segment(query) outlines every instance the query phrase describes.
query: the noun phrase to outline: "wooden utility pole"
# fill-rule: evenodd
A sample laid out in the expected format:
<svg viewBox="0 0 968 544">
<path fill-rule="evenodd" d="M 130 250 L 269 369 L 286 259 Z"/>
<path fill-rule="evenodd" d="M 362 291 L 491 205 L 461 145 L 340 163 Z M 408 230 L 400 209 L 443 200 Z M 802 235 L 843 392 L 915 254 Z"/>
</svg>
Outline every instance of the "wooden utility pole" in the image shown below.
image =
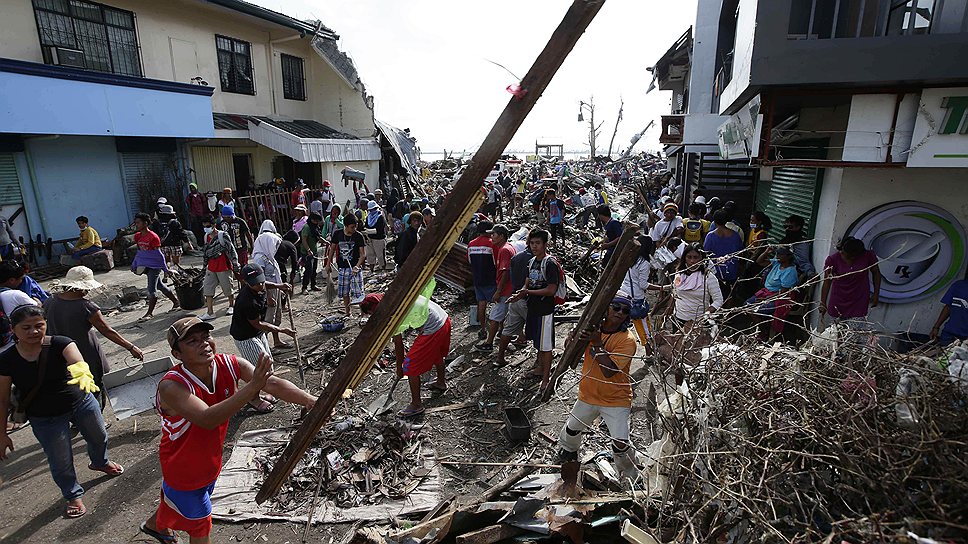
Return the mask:
<svg viewBox="0 0 968 544">
<path fill-rule="evenodd" d="M 600 280 L 596 286 L 581 317 L 573 330 L 577 331 L 600 325 L 606 314 L 607 310 L 631 266 L 636 261 L 640 245 L 636 239 L 638 231 L 637 225 L 626 223 L 618 244 L 609 261 Z M 567 369 L 576 367 L 587 347 L 587 342 L 575 341 L 567 343 L 565 350 L 551 375 L 549 384 L 542 396 L 542 400 L 548 400 L 555 389 L 558 381 Z"/>
<path fill-rule="evenodd" d="M 316 434 L 329 419 L 335 406 L 347 388 L 355 387 L 366 375 L 411 307 L 483 200 L 480 188 L 486 176 L 547 87 L 556 72 L 603 5 L 605 0 L 575 0 L 532 67 L 519 84 L 520 89 L 511 99 L 449 195 L 440 214 L 388 288 L 383 300 L 350 347 L 317 401 L 273 467 L 256 496 L 256 501 L 260 504 L 277 493 L 313 440 Z"/>
<path fill-rule="evenodd" d="M 608 150 L 607 156 L 611 159 L 611 155 L 615 138 L 616 138 L 618 127 L 623 118 L 624 100 L 620 99 L 620 109 L 619 109 L 612 137 L 611 138 Z"/>
</svg>

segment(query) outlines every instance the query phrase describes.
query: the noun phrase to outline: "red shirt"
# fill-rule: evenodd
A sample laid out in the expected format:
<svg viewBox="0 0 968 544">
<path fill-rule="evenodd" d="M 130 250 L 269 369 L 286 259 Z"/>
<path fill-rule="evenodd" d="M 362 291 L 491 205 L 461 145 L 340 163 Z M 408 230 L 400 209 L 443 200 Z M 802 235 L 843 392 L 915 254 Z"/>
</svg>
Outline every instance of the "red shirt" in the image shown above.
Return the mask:
<svg viewBox="0 0 968 544">
<path fill-rule="evenodd" d="M 169 415 L 161 409 L 160 394 L 156 392 L 155 407 L 161 418 L 162 434 L 159 450 L 160 463 L 164 480 L 171 488 L 182 491 L 199 490 L 215 481 L 221 471 L 224 442 L 227 432 L 228 420 L 211 430 L 200 427 L 179 416 Z M 239 373 L 239 364 L 235 356 L 224 354 L 216 354 L 212 372 L 213 391 L 209 391 L 206 385 L 181 364 L 176 365 L 163 376 L 162 381 L 171 381 L 183 386 L 209 406 L 224 401 L 236 392 Z"/>
<path fill-rule="evenodd" d="M 496 249 L 496 254 L 495 258 L 498 278 L 502 275 L 502 271 L 505 279 L 505 285 L 499 296 L 504 297 L 508 297 L 512 295 L 513 291 L 513 286 L 510 277 L 510 263 L 512 258 L 516 252 L 514 248 L 509 243 L 505 243 L 502 247 Z M 500 287 L 500 283 L 497 285 Z"/>
<path fill-rule="evenodd" d="M 210 259 L 207 266 L 208 270 L 214 273 L 222 272 L 231 270 L 231 265 L 226 254 L 223 254 L 215 258 Z M 212 240 L 215 235 L 214 231 L 213 233 L 207 235 L 207 242 Z M 227 233 L 226 238 L 227 240 Z"/>
<path fill-rule="evenodd" d="M 151 230 L 147 230 L 144 234 L 140 232 L 136 232 L 134 236 L 134 241 L 140 250 L 150 250 L 159 249 L 161 246 L 161 242 L 159 236 Z"/>
</svg>

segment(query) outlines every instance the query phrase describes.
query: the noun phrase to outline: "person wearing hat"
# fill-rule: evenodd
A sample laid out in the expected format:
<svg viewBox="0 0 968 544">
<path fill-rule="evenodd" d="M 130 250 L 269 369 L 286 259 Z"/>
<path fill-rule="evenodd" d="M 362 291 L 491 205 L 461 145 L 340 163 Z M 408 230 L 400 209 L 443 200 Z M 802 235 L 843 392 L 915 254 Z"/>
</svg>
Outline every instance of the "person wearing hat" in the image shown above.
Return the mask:
<svg viewBox="0 0 968 544">
<path fill-rule="evenodd" d="M 156 202 L 153 215 L 156 215 L 161 212 L 163 206 L 169 205 L 168 204 L 167 198 L 163 197 L 159 197 Z"/>
<path fill-rule="evenodd" d="M 222 212 L 222 208 L 225 206 L 229 206 L 235 209 L 236 204 L 233 195 L 233 189 L 229 187 L 225 187 L 222 191 L 219 199 L 216 204 L 216 209 L 221 216 Z"/>
<path fill-rule="evenodd" d="M 332 183 L 328 180 L 324 180 L 322 184 L 322 189 L 319 193 L 319 199 L 323 206 L 324 213 L 329 213 L 335 201 L 336 201 L 335 196 L 332 190 Z"/>
<path fill-rule="evenodd" d="M 293 207 L 293 217 L 291 229 L 298 234 L 302 231 L 308 220 L 308 210 L 306 206 L 302 204 L 299 204 Z"/>
<path fill-rule="evenodd" d="M 161 249 L 167 261 L 175 265 L 179 265 L 181 256 L 183 255 L 183 246 L 187 243 L 190 251 L 195 250 L 193 246 L 181 224 L 173 212 L 165 223 L 164 236 L 161 236 Z"/>
<path fill-rule="evenodd" d="M 266 333 L 283 334 L 294 337 L 296 333 L 293 329 L 279 326 L 265 319 L 269 306 L 268 290 L 277 290 L 291 295 L 292 288 L 290 284 L 267 281 L 264 269 L 256 263 L 250 263 L 242 267 L 240 274 L 242 280 L 229 331 L 241 356 L 248 360 L 257 360 L 264 355 L 271 358 L 271 349 Z M 258 413 L 267 413 L 273 410 L 269 401 L 260 397 L 249 402 Z"/>
<path fill-rule="evenodd" d="M 175 531 L 186 531 L 193 542 L 208 542 L 212 526 L 211 511 L 211 495 L 222 467 L 223 449 L 230 419 L 264 390 L 278 398 L 310 410 L 318 399 L 287 380 L 273 376 L 272 359 L 268 354 L 261 354 L 254 364 L 246 359 L 219 352 L 211 332 L 214 326 L 193 316 L 176 320 L 167 330 L 167 340 L 177 364 L 163 376 L 157 387 L 155 407 L 161 419 L 162 430 L 159 451 L 162 476 L 161 497 L 157 510 L 139 527 L 142 532 L 162 542 L 176 542 Z M 239 387 L 239 381 L 248 382 Z"/>
<path fill-rule="evenodd" d="M 160 291 L 174 304 L 170 311 L 177 311 L 180 307 L 179 303 L 173 292 L 163 283 L 159 281 L 162 272 L 167 273 L 168 267 L 165 258 L 160 249 L 161 243 L 159 236 L 148 228 L 150 217 L 147 213 L 142 212 L 135 215 L 134 224 L 136 230 L 134 241 L 138 248 L 137 252 L 131 264 L 131 270 L 138 274 L 145 273 L 147 280 L 147 310 L 145 315 L 139 319 L 145 321 L 153 317 L 153 312 L 157 301 L 156 292 Z"/>
<path fill-rule="evenodd" d="M 486 232 L 490 237 L 492 243 L 496 276 L 496 289 L 491 301 L 494 303 L 488 316 L 488 323 L 487 336 L 484 342 L 475 346 L 478 351 L 489 352 L 493 351 L 493 343 L 500 326 L 505 320 L 509 312 L 508 300 L 513 293 L 513 288 L 510 276 L 511 261 L 516 252 L 513 246 L 508 243 L 510 232 L 506 225 L 498 224 Z"/>
<path fill-rule="evenodd" d="M 366 250 L 367 254 L 366 259 L 371 272 L 377 269 L 381 272 L 387 270 L 386 255 L 386 247 L 387 225 L 385 215 L 376 200 L 369 200 L 366 221 L 366 228 L 364 232 L 366 236 Z"/>
<path fill-rule="evenodd" d="M 633 395 L 630 374 L 631 359 L 636 353 L 636 340 L 629 330 L 631 306 L 631 299 L 616 295 L 606 311 L 606 316 L 600 324 L 580 331 L 573 331 L 567 340 L 586 344 L 577 399 L 566 422 L 560 430 L 558 444 L 560 448 L 559 456 L 562 462 L 578 461 L 577 453 L 581 445 L 581 433 L 590 427 L 601 417 L 609 431 L 614 462 L 622 478 L 636 479 L 638 475 L 630 442 L 630 418 Z"/>
<path fill-rule="evenodd" d="M 755 263 L 766 270 L 762 286 L 751 299 L 746 300 L 747 304 L 757 305 L 753 319 L 757 326 L 772 315 L 771 336 L 782 334 L 786 319 L 792 309 L 793 299 L 793 289 L 798 285 L 799 279 L 798 273 L 793 252 L 790 248 L 783 246 L 768 248 L 759 255 Z M 765 340 L 766 336 L 761 330 L 760 338 Z"/>
<path fill-rule="evenodd" d="M 391 209 L 388 207 L 389 202 L 384 199 L 384 194 L 382 189 L 378 188 L 374 190 L 374 199 L 381 208 Z"/>
<path fill-rule="evenodd" d="M 362 270 L 365 264 L 365 241 L 361 233 L 357 232 L 357 218 L 353 215 L 347 215 L 344 219 L 344 228 L 334 232 L 330 240 L 326 259 L 328 263 L 336 262 L 338 271 L 337 295 L 342 298 L 344 306 L 344 313 L 347 317 L 351 315 L 350 307 L 351 299 L 363 299 L 363 283 Z"/>
<path fill-rule="evenodd" d="M 233 206 L 223 206 L 221 214 L 222 220 L 221 228 L 228 233 L 237 252 L 239 264 L 243 266 L 248 263 L 249 252 L 254 242 L 250 229 L 246 221 L 236 215 Z"/>
<path fill-rule="evenodd" d="M 308 203 L 306 197 L 307 188 L 305 182 L 300 178 L 299 178 L 294 189 L 290 195 L 290 201 L 291 207 L 295 207 L 299 205 L 307 205 Z"/>
<path fill-rule="evenodd" d="M 79 236 L 71 252 L 72 259 L 80 261 L 83 256 L 97 252 L 102 250 L 102 243 L 97 231 L 90 226 L 87 216 L 77 216 L 76 223 L 79 229 Z"/>
<path fill-rule="evenodd" d="M 402 418 L 412 418 L 424 413 L 421 397 L 421 376 L 432 368 L 436 368 L 436 380 L 427 387 L 440 393 L 446 391 L 445 370 L 444 360 L 450 349 L 452 322 L 445 310 L 431 300 L 420 294 L 410 309 L 402 324 L 393 337 L 397 377 L 407 376 L 411 395 L 411 403 L 396 414 Z M 363 315 L 373 315 L 383 298 L 384 293 L 373 293 L 365 296 L 359 305 Z M 405 349 L 403 334 L 409 328 L 417 329 L 417 336 L 409 350 Z"/>
<path fill-rule="evenodd" d="M 650 236 L 659 247 L 663 246 L 671 239 L 675 237 L 682 237 L 685 229 L 682 218 L 678 214 L 678 206 L 673 202 L 667 202 L 662 209 L 662 218 L 656 222 L 649 232 Z"/>
<path fill-rule="evenodd" d="M 189 192 L 185 199 L 186 207 L 188 211 L 189 223 L 189 229 L 194 233 L 196 241 L 200 241 L 204 239 L 201 221 L 203 217 L 211 215 L 208 211 L 206 195 L 199 192 L 197 184 L 193 182 L 189 184 Z"/>
<path fill-rule="evenodd" d="M 110 366 L 104 354 L 95 331 L 127 351 L 136 359 L 144 360 L 143 352 L 132 342 L 126 339 L 107 323 L 98 305 L 87 298 L 89 293 L 104 286 L 95 280 L 92 269 L 84 266 L 75 266 L 68 271 L 65 277 L 53 286 L 54 294 L 43 305 L 47 321 L 48 334 L 66 336 L 75 342 L 84 360 L 88 363 L 95 383 L 101 389 L 96 397 L 103 411 L 106 401 L 106 389 L 103 384 L 103 375 L 110 370 Z"/>
</svg>

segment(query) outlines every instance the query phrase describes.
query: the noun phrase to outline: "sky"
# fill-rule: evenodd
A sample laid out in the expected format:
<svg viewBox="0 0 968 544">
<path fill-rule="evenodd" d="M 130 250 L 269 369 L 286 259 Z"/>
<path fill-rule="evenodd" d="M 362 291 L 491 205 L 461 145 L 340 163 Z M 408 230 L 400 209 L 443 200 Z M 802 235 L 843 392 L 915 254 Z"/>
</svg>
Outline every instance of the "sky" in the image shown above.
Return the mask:
<svg viewBox="0 0 968 544">
<path fill-rule="evenodd" d="M 401 128 L 410 128 L 423 152 L 472 151 L 478 147 L 511 97 L 505 88 L 525 75 L 570 6 L 570 0 L 267 0 L 249 1 L 300 19 L 318 19 L 340 35 L 340 48 L 353 59 L 369 93 L 375 97 L 375 114 L 379 120 Z M 596 125 L 603 122 L 597 144 L 598 154 L 606 153 L 615 126 L 620 100 L 624 100 L 623 120 L 619 125 L 613 152 L 626 147 L 631 136 L 656 121 L 635 149 L 658 150 L 659 116 L 670 112 L 671 93 L 656 90 L 646 94 L 652 75 L 647 71 L 695 21 L 696 0 L 607 0 L 512 141 L 509 150 L 533 152 L 535 141 L 564 144 L 566 151 L 588 152 L 588 111 L 583 122 L 578 122 L 579 102 L 594 100 Z M 505 66 L 514 76 L 491 62 Z"/>
</svg>

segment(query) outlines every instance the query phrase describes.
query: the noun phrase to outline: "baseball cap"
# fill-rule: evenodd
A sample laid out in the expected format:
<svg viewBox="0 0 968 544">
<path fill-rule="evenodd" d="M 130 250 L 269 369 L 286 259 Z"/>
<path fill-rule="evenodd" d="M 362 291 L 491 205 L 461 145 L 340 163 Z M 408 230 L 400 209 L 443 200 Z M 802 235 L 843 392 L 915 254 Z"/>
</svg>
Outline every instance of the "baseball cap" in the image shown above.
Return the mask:
<svg viewBox="0 0 968 544">
<path fill-rule="evenodd" d="M 241 271 L 241 275 L 243 279 L 248 285 L 253 286 L 266 281 L 265 273 L 260 265 L 253 263 L 249 263 L 242 267 Z"/>
<path fill-rule="evenodd" d="M 234 208 L 231 206 L 225 205 L 227 206 L 223 206 L 221 211 L 221 215 L 227 217 L 231 217 L 235 215 Z"/>
<path fill-rule="evenodd" d="M 705 205 L 706 204 L 706 200 L 704 196 L 701 195 L 696 197 L 694 202 L 696 203 Z"/>
<path fill-rule="evenodd" d="M 159 206 L 159 212 L 163 214 L 174 214 L 174 208 L 170 205 L 167 204 L 163 204 Z"/>
<path fill-rule="evenodd" d="M 190 333 L 193 328 L 201 326 L 207 330 L 213 330 L 214 326 L 210 323 L 206 322 L 195 316 L 191 316 L 177 320 L 168 328 L 167 335 L 167 340 L 171 348 L 175 349 L 177 343 Z"/>
<path fill-rule="evenodd" d="M 331 186 L 331 182 L 328 180 L 324 180 L 322 184 L 323 187 L 329 187 Z"/>
<path fill-rule="evenodd" d="M 492 222 L 486 221 L 480 221 L 478 224 L 478 233 L 489 233 L 494 226 Z"/>
<path fill-rule="evenodd" d="M 503 224 L 496 224 L 488 231 L 485 233 L 488 234 L 497 233 L 507 238 L 510 233 L 509 229 Z"/>
</svg>

